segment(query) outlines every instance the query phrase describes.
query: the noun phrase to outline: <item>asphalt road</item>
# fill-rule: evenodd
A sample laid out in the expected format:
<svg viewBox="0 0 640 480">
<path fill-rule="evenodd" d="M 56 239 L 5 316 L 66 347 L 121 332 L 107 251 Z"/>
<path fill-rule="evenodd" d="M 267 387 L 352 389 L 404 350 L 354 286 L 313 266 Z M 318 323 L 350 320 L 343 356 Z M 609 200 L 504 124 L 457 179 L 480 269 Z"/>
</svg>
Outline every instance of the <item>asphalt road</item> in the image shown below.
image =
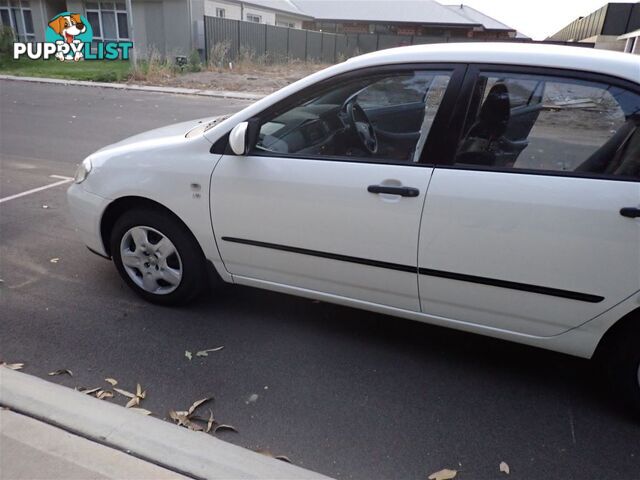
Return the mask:
<svg viewBox="0 0 640 480">
<path fill-rule="evenodd" d="M 132 390 L 139 381 L 149 394 L 142 405 L 164 419 L 170 409 L 184 409 L 201 397 L 215 395 L 214 412 L 217 420 L 234 425 L 240 433 L 219 433 L 221 438 L 246 447 L 288 456 L 294 463 L 342 479 L 424 479 L 428 474 L 446 467 L 459 470 L 459 479 L 500 478 L 498 463 L 507 462 L 515 479 L 613 478 L 625 480 L 640 479 L 640 424 L 613 403 L 594 376 L 589 362 L 549 352 L 375 314 L 243 287 L 230 287 L 183 309 L 160 308 L 146 303 L 127 290 L 111 263 L 87 252 L 76 234 L 66 207 L 65 185 L 0 203 L 0 272 L 1 284 L 0 360 L 27 363 L 24 371 L 70 386 L 102 386 L 104 377 L 115 377 L 123 388 Z M 56 181 L 50 175 L 72 176 L 77 163 L 94 149 L 155 126 L 237 110 L 244 103 L 229 100 L 11 82 L 0 82 L 0 194 L 2 198 Z M 184 352 L 223 346 L 224 350 L 188 361 Z M 48 377 L 47 372 L 64 368 L 72 369 L 74 377 Z"/>
</svg>

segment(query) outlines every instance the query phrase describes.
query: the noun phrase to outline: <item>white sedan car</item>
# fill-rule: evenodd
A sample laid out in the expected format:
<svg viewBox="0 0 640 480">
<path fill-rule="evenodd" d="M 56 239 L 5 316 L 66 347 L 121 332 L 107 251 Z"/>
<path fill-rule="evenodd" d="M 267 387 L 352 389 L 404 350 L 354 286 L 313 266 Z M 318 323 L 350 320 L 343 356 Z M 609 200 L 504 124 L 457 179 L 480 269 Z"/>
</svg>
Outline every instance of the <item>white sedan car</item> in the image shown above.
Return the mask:
<svg viewBox="0 0 640 480">
<path fill-rule="evenodd" d="M 137 135 L 94 153 L 83 161 L 67 196 L 81 236 L 92 252 L 112 259 L 125 282 L 144 299 L 165 305 L 189 301 L 213 280 L 241 284 L 322 300 L 510 340 L 586 358 L 603 357 L 619 393 L 640 407 L 640 57 L 583 48 L 537 45 L 484 43 L 403 47 L 357 57 L 302 79 L 231 116 L 183 123 Z"/>
</svg>

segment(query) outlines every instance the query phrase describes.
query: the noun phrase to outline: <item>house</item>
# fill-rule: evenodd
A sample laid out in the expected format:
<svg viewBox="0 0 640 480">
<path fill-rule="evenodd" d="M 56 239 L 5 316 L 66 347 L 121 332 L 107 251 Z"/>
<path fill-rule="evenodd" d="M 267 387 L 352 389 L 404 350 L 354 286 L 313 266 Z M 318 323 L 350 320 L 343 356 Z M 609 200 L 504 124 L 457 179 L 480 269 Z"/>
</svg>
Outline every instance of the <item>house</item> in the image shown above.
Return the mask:
<svg viewBox="0 0 640 480">
<path fill-rule="evenodd" d="M 312 20 L 313 18 L 306 14 L 290 1 L 286 0 L 253 0 L 249 1 L 225 0 L 205 0 L 204 7 L 204 15 L 245 21 L 299 29 L 303 27 L 303 22 Z"/>
<path fill-rule="evenodd" d="M 337 33 L 371 33 L 424 36 L 451 39 L 513 38 L 516 34 L 515 30 L 465 5 L 446 6 L 432 0 L 398 0 L 390 1 L 376 0 L 364 2 L 360 0 L 325 1 L 321 0 L 291 0 L 300 10 L 314 17 L 314 21 L 304 23 L 304 28 Z"/>
<path fill-rule="evenodd" d="M 418 36 L 435 41 L 466 41 L 516 38 L 517 32 L 512 28 L 466 5 L 443 5 L 433 0 L 170 0 L 130 0 L 112 1 L 90 0 L 0 0 L 0 22 L 12 27 L 21 41 L 43 41 L 49 19 L 62 12 L 68 11 L 83 14 L 92 26 L 95 41 L 133 41 L 135 50 L 142 57 L 154 51 L 163 56 L 187 55 L 194 50 L 204 51 L 204 17 L 209 16 L 300 29 L 337 33 L 373 33 L 389 35 Z M 131 3 L 132 13 L 126 6 Z"/>
<path fill-rule="evenodd" d="M 578 18 L 554 34 L 547 38 L 547 40 L 556 41 L 591 43 L 597 48 L 640 54 L 640 13 L 640 2 L 635 3 L 619 3 L 613 2 L 605 5 L 587 16 Z"/>
</svg>

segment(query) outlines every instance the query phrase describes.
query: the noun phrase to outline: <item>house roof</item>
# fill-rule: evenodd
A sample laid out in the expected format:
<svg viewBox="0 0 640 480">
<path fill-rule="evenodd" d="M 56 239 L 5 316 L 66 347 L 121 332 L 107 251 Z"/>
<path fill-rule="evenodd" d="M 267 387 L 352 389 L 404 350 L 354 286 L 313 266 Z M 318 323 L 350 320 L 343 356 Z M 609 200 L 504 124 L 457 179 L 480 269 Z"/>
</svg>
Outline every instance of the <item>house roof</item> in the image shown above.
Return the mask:
<svg viewBox="0 0 640 480">
<path fill-rule="evenodd" d="M 475 23 L 479 23 L 487 30 L 503 30 L 516 31 L 516 30 L 497 20 L 473 8 L 463 4 L 459 4 L 457 5 L 445 5 L 445 7 L 466 18 Z"/>
<path fill-rule="evenodd" d="M 374 22 L 387 23 L 440 24 L 468 26 L 481 26 L 479 22 L 470 19 L 432 0 L 290 0 L 300 11 L 319 20 Z"/>
<path fill-rule="evenodd" d="M 247 0 L 242 3 L 270 9 L 293 15 L 312 19 L 330 21 L 431 24 L 440 24 L 473 27 L 483 27 L 488 30 L 516 30 L 483 13 L 466 5 L 442 5 L 434 0 Z"/>
<path fill-rule="evenodd" d="M 293 15 L 307 18 L 312 19 L 313 17 L 305 13 L 300 9 L 290 0 L 249 0 L 241 2 L 246 4 L 270 9 Z"/>
</svg>

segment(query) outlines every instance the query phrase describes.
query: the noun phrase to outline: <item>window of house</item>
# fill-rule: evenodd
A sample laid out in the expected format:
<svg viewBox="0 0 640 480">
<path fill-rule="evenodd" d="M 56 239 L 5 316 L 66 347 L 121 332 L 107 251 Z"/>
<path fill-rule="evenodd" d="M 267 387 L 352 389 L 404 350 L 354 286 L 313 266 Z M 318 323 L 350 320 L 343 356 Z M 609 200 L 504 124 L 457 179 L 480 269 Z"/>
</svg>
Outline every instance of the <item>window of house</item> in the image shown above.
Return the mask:
<svg viewBox="0 0 640 480">
<path fill-rule="evenodd" d="M 0 3 L 0 21 L 2 25 L 12 28 L 15 33 L 17 41 L 24 42 L 31 42 L 35 41 L 35 35 L 30 1 L 25 0 L 2 0 Z"/>
<path fill-rule="evenodd" d="M 216 17 L 223 18 L 227 17 L 226 16 L 226 10 L 223 8 L 217 8 L 215 9 L 216 15 Z"/>
<path fill-rule="evenodd" d="M 128 16 L 125 2 L 87 2 L 85 6 L 85 15 L 93 30 L 93 36 L 95 41 L 114 41 L 129 40 L 128 23 Z"/>
<path fill-rule="evenodd" d="M 356 161 L 369 159 L 398 162 L 417 162 L 449 82 L 451 73 L 444 71 L 413 71 L 376 76 L 342 83 L 264 122 L 260 128 L 255 153 L 263 154 L 332 157 L 348 157 Z"/>
<path fill-rule="evenodd" d="M 620 176 L 640 178 L 640 95 L 608 84 L 553 76 L 487 72 L 480 75 L 477 81 L 463 137 L 459 144 L 455 162 L 459 165 L 474 165 L 499 168 L 569 172 L 600 176 Z"/>
<path fill-rule="evenodd" d="M 252 14 L 247 14 L 246 16 L 246 20 L 250 22 L 257 23 L 261 23 L 262 21 L 262 17 L 258 15 Z"/>
</svg>

